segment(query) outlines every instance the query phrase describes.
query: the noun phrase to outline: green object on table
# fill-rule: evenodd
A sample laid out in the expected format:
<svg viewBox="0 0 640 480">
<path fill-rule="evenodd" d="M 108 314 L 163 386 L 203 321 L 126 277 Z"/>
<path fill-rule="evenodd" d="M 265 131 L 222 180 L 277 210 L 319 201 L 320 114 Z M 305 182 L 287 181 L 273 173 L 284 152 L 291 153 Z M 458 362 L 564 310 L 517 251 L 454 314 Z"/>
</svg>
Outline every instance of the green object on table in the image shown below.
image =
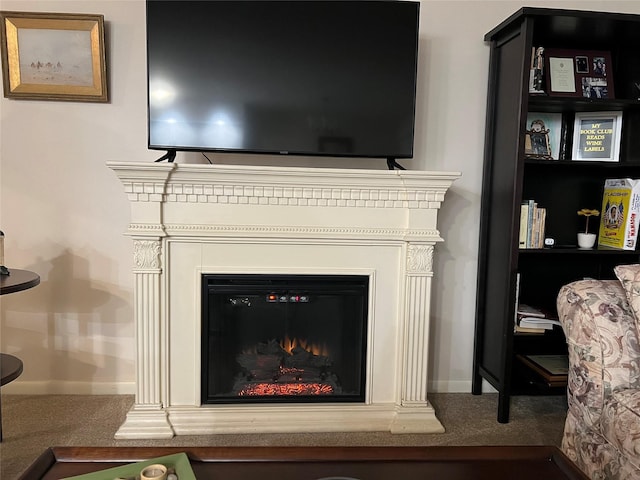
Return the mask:
<svg viewBox="0 0 640 480">
<path fill-rule="evenodd" d="M 133 478 L 138 477 L 143 468 L 150 465 L 157 464 L 165 465 L 169 469 L 174 468 L 179 480 L 197 480 L 191 467 L 190 461 L 185 453 L 178 453 L 126 465 L 102 470 L 72 477 L 68 477 L 62 480 L 114 480 L 117 478 Z"/>
</svg>

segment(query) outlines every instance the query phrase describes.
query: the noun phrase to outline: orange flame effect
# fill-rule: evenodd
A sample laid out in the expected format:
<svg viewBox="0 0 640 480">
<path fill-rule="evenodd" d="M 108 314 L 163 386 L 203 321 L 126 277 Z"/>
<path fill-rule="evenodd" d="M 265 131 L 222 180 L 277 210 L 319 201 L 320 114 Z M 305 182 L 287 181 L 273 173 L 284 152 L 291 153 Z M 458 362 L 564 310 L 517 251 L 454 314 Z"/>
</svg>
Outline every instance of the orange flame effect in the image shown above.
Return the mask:
<svg viewBox="0 0 640 480">
<path fill-rule="evenodd" d="M 321 344 L 310 343 L 304 339 L 296 339 L 298 338 L 291 339 L 287 336 L 285 336 L 284 340 L 280 342 L 281 347 L 287 352 L 291 354 L 294 348 L 299 347 L 315 355 L 322 356 L 329 356 L 328 348 L 325 344 L 319 345 Z"/>
<path fill-rule="evenodd" d="M 291 339 L 286 335 L 285 338 L 279 342 L 280 347 L 289 354 L 292 354 L 294 348 L 299 347 L 314 355 L 321 356 L 330 357 L 329 350 L 326 344 L 309 343 L 308 340 L 295 338 Z M 246 348 L 242 350 L 243 354 L 257 354 L 257 345 L 250 348 Z"/>
<path fill-rule="evenodd" d="M 333 389 L 330 385 L 312 382 L 286 383 L 284 384 L 265 382 L 247 386 L 238 393 L 239 396 L 263 396 L 286 395 L 328 395 L 333 394 Z"/>
</svg>

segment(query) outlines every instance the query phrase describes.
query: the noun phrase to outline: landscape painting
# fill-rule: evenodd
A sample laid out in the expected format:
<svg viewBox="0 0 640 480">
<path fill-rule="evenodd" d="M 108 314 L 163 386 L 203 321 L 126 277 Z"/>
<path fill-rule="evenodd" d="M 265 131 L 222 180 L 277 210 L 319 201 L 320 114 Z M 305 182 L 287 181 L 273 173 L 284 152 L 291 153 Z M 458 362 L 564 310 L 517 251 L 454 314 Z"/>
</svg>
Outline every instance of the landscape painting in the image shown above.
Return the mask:
<svg viewBox="0 0 640 480">
<path fill-rule="evenodd" d="M 20 70 L 22 83 L 39 84 L 76 85 L 89 86 L 93 85 L 93 69 L 91 51 L 91 39 L 90 32 L 84 31 L 39 29 L 20 29 L 18 33 L 18 41 L 20 48 Z"/>
<path fill-rule="evenodd" d="M 0 12 L 2 41 L 3 84 L 5 97 L 17 99 L 26 99 L 104 102 L 108 101 L 106 71 L 104 31 L 104 19 L 102 15 L 33 13 L 17 12 Z"/>
</svg>

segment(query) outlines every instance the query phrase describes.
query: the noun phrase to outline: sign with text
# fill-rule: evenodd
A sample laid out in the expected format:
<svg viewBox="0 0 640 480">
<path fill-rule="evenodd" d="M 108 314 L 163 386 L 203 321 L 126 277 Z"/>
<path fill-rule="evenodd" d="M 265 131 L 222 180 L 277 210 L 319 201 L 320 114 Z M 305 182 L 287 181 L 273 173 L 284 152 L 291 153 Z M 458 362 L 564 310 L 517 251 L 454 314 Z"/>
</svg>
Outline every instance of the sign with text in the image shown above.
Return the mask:
<svg viewBox="0 0 640 480">
<path fill-rule="evenodd" d="M 581 112 L 575 114 L 575 119 L 573 137 L 573 160 L 594 161 L 619 161 L 621 125 L 622 125 L 622 112 Z"/>
</svg>

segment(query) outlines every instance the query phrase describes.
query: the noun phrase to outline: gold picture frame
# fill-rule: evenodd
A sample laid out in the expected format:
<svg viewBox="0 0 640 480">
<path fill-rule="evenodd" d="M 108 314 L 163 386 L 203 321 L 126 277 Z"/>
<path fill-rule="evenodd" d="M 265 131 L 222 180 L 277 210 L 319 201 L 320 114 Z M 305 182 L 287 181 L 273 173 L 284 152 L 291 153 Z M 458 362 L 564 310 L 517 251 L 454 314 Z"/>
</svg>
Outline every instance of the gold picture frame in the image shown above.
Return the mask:
<svg viewBox="0 0 640 480">
<path fill-rule="evenodd" d="M 1 50 L 2 58 L 4 96 L 8 98 L 32 100 L 50 100 L 96 102 L 108 102 L 104 33 L 104 15 L 53 13 L 35 13 L 2 11 L 0 15 Z"/>
</svg>

